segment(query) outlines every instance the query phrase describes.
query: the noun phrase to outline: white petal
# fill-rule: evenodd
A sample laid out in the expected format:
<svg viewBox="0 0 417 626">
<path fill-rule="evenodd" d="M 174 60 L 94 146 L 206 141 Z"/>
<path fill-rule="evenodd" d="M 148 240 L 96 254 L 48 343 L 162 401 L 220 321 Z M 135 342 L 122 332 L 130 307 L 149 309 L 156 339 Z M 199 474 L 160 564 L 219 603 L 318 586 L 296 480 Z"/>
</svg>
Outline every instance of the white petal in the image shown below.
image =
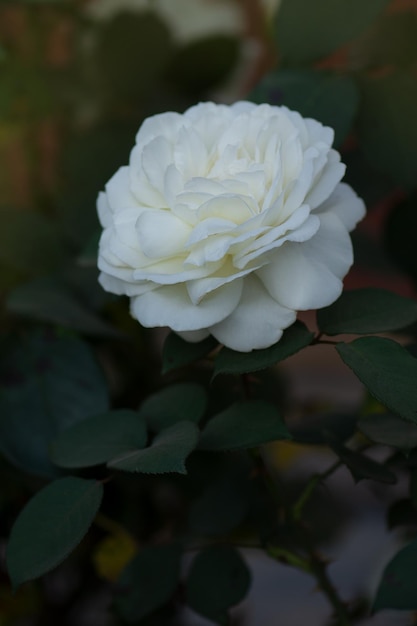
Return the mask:
<svg viewBox="0 0 417 626">
<path fill-rule="evenodd" d="M 314 209 L 326 200 L 333 192 L 337 184 L 340 182 L 344 175 L 346 168 L 344 164 L 340 162 L 340 154 L 333 150 L 329 150 L 327 163 L 323 169 L 318 175 L 310 191 L 306 197 L 305 201 Z"/>
<path fill-rule="evenodd" d="M 182 174 L 188 177 L 197 176 L 202 176 L 206 173 L 208 164 L 208 156 L 206 147 L 201 138 L 195 130 L 182 128 L 178 133 L 178 137 L 175 143 L 174 152 L 174 161 L 177 168 Z"/>
<path fill-rule="evenodd" d="M 164 208 L 167 204 L 163 194 L 152 186 L 142 166 L 142 150 L 135 147 L 132 151 L 130 157 L 130 172 L 131 190 L 139 204 L 151 207 Z"/>
<path fill-rule="evenodd" d="M 229 235 L 212 235 L 205 241 L 200 244 L 195 245 L 185 260 L 183 265 L 190 266 L 203 267 L 209 263 L 219 262 L 223 260 L 234 242 L 234 238 Z"/>
<path fill-rule="evenodd" d="M 133 271 L 133 280 L 146 280 L 154 282 L 160 285 L 170 285 L 204 277 L 209 275 L 220 267 L 221 263 L 206 264 L 202 267 L 184 268 L 183 257 L 172 258 L 171 258 Z"/>
<path fill-rule="evenodd" d="M 187 282 L 187 289 L 191 299 L 194 304 L 198 304 L 207 294 L 224 285 L 241 278 L 246 275 L 253 272 L 253 268 L 248 269 L 237 272 L 231 263 L 226 263 L 216 275 L 211 275 L 205 278 L 197 279 Z"/>
<path fill-rule="evenodd" d="M 248 352 L 254 349 L 268 348 L 279 340 L 284 329 L 291 325 L 295 320 L 296 316 L 295 312 L 279 305 L 264 288 L 262 284 L 253 274 L 244 279 L 244 285 L 242 297 L 238 305 L 230 315 L 221 322 L 211 327 L 210 332 L 219 341 L 231 349 L 243 352 Z"/>
<path fill-rule="evenodd" d="M 119 295 L 125 295 L 129 297 L 140 295 L 155 288 L 158 286 L 148 282 L 144 283 L 131 283 L 114 277 L 108 274 L 102 272 L 99 276 L 99 282 L 106 291 Z"/>
<path fill-rule="evenodd" d="M 154 189 L 161 191 L 164 189 L 165 175 L 168 168 L 173 162 L 173 157 L 174 147 L 165 137 L 157 137 L 144 147 L 142 151 L 142 167 L 150 183 Z"/>
<path fill-rule="evenodd" d="M 131 192 L 130 187 L 130 174 L 129 167 L 125 166 L 120 168 L 107 183 L 105 187 L 108 202 L 111 209 L 114 213 L 116 213 L 126 208 L 133 208 L 138 204 L 136 199 Z"/>
<path fill-rule="evenodd" d="M 176 199 L 178 195 L 182 190 L 184 186 L 184 181 L 183 177 L 174 165 L 169 165 L 165 173 L 164 178 L 164 195 L 167 202 L 168 207 L 172 209 L 175 205 Z"/>
<path fill-rule="evenodd" d="M 172 256 L 176 256 L 183 251 L 186 242 L 191 232 L 190 226 L 170 212 L 162 210 L 147 210 L 140 215 L 136 223 L 136 232 L 142 252 L 150 259 L 160 259 Z"/>
<path fill-rule="evenodd" d="M 235 255 L 234 260 L 234 264 L 239 268 L 244 267 L 245 264 L 260 254 L 281 246 L 287 241 L 304 241 L 310 239 L 317 231 L 320 225 L 320 221 L 317 218 L 310 215 L 310 209 L 306 204 L 297 209 L 289 219 L 280 225 L 270 229 L 263 235 L 259 237 L 253 242 L 251 242 Z"/>
<path fill-rule="evenodd" d="M 174 142 L 179 129 L 188 124 L 182 115 L 174 112 L 166 112 L 168 113 L 157 114 L 146 119 L 141 126 L 136 136 L 136 144 L 141 148 L 150 142 L 156 137 L 161 136 L 165 137 Z"/>
<path fill-rule="evenodd" d="M 323 204 L 319 206 L 316 212 L 321 214 L 325 212 L 330 212 L 338 216 L 348 231 L 352 231 L 360 220 L 362 220 L 366 212 L 365 205 L 363 201 L 350 186 L 344 183 L 340 183 L 336 188 L 333 193 Z"/>
<path fill-rule="evenodd" d="M 103 228 L 110 226 L 112 222 L 112 215 L 111 210 L 108 203 L 106 195 L 104 192 L 99 192 L 97 200 L 97 209 L 99 220 Z"/>
<path fill-rule="evenodd" d="M 180 337 L 186 341 L 193 343 L 196 343 L 201 341 L 205 339 L 210 335 L 210 331 L 203 329 L 205 330 L 189 331 L 185 331 L 183 332 L 177 331 L 177 333 Z"/>
<path fill-rule="evenodd" d="M 202 205 L 198 210 L 198 218 L 203 219 L 213 217 L 217 217 L 232 221 L 236 224 L 240 224 L 246 221 L 252 217 L 254 213 L 249 204 L 242 198 L 238 196 L 230 194 L 226 194 L 214 197 Z"/>
<path fill-rule="evenodd" d="M 237 280 L 212 292 L 197 305 L 192 304 L 185 285 L 164 286 L 133 299 L 131 303 L 132 315 L 140 321 L 144 327 L 167 326 L 176 331 L 190 331 L 206 329 L 225 318 L 235 309 L 239 302 L 242 290 L 242 281 Z"/>
<path fill-rule="evenodd" d="M 192 231 L 186 243 L 187 248 L 199 242 L 207 240 L 209 236 L 228 233 L 235 228 L 235 224 L 229 220 L 215 217 L 217 218 L 212 218 L 206 219 L 198 223 Z"/>
<path fill-rule="evenodd" d="M 271 263 L 260 268 L 257 273 L 272 296 L 283 305 L 296 310 L 304 310 L 324 307 L 335 301 L 340 294 L 343 286 L 341 280 L 345 276 L 353 261 L 352 247 L 349 235 L 337 216 L 327 216 L 321 220 L 321 227 L 317 233 L 311 240 L 301 243 L 288 243 L 277 251 Z"/>
</svg>

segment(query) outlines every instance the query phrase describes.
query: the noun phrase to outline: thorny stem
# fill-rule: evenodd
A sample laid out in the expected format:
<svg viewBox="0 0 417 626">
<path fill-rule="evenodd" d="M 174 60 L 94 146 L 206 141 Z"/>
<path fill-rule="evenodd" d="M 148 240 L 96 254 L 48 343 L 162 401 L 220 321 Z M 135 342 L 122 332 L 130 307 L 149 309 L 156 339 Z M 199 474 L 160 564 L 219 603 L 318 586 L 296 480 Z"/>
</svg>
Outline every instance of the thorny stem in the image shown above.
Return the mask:
<svg viewBox="0 0 417 626">
<path fill-rule="evenodd" d="M 351 622 L 348 611 L 346 606 L 340 598 L 328 575 L 326 565 L 320 557 L 311 549 L 310 552 L 310 562 L 311 572 L 315 577 L 321 589 L 327 598 L 333 608 L 338 621 L 337 622 L 337 626 L 351 626 Z"/>
<path fill-rule="evenodd" d="M 337 460 L 325 471 L 315 475 L 310 479 L 293 507 L 292 513 L 294 521 L 300 521 L 304 508 L 318 485 L 335 472 L 342 464 L 341 460 Z"/>
<path fill-rule="evenodd" d="M 284 562 L 313 576 L 332 607 L 338 621 L 336 626 L 351 626 L 351 622 L 347 608 L 339 596 L 327 572 L 326 564 L 315 551 L 303 528 L 304 539 L 303 544 L 308 556 L 304 557 L 288 549 L 277 546 L 271 546 L 267 548 L 267 553 L 273 558 Z M 300 525 L 303 510 L 318 484 L 334 473 L 342 463 L 339 459 L 323 472 L 312 477 L 291 510 L 292 521 Z M 262 474 L 267 487 L 277 505 L 282 506 L 283 502 L 277 491 L 275 482 L 272 478 L 261 454 L 258 449 L 255 458 L 258 468 Z M 242 375 L 241 379 L 245 397 L 249 400 L 251 396 L 249 375 Z M 320 340 L 321 334 L 318 334 L 314 341 L 316 343 L 337 343 Z"/>
</svg>

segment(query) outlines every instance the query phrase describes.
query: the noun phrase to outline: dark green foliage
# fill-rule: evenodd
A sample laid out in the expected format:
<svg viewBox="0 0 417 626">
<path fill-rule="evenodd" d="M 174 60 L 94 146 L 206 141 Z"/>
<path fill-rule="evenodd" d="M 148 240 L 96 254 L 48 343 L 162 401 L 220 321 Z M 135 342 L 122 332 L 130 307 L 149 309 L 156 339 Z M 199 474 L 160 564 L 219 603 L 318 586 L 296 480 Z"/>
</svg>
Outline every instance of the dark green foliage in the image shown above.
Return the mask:
<svg viewBox="0 0 417 626">
<path fill-rule="evenodd" d="M 202 386 L 194 383 L 179 383 L 164 388 L 158 392 L 149 396 L 142 404 L 140 408 L 140 415 L 143 416 L 151 430 L 156 432 L 173 425 L 180 421 L 185 420 L 198 423 L 204 414 L 207 404 L 207 394 Z"/>
<path fill-rule="evenodd" d="M 250 573 L 245 563 L 237 550 L 227 545 L 215 545 L 206 548 L 196 555 L 192 563 L 186 582 L 186 599 L 188 604 L 197 612 L 221 625 L 227 624 L 228 610 L 244 598 L 250 586 Z"/>
<path fill-rule="evenodd" d="M 256 350 L 246 353 L 237 352 L 227 348 L 223 348 L 217 356 L 215 360 L 214 371 L 214 375 L 223 374 L 241 374 L 261 370 L 271 366 L 287 358 L 309 345 L 312 341 L 315 334 L 310 332 L 303 323 L 298 321 L 285 331 L 279 342 L 269 348 L 261 350 Z"/>
<path fill-rule="evenodd" d="M 196 446 L 198 441 L 198 429 L 194 423 L 186 421 L 181 421 L 160 431 L 149 448 L 139 449 L 132 449 L 115 457 L 107 464 L 109 468 L 132 472 L 151 474 L 175 473 L 186 474 L 185 460 Z"/>
<path fill-rule="evenodd" d="M 173 596 L 179 581 L 182 546 L 178 543 L 149 546 L 141 549 L 137 556 L 129 563 L 122 573 L 117 584 L 115 599 L 115 607 L 118 614 L 129 623 L 136 623 L 169 601 Z"/>
<path fill-rule="evenodd" d="M 330 446 L 340 459 L 350 470 L 355 480 L 369 479 L 388 484 L 395 484 L 397 481 L 396 475 L 385 466 L 358 452 L 352 451 L 332 437 L 330 436 L 329 441 Z"/>
<path fill-rule="evenodd" d="M 166 373 L 172 370 L 192 363 L 206 356 L 216 348 L 218 342 L 211 336 L 200 342 L 194 343 L 185 341 L 175 333 L 171 332 L 167 337 L 164 344 L 163 353 L 163 362 L 162 373 Z"/>
<path fill-rule="evenodd" d="M 44 272 L 63 264 L 69 257 L 69 251 L 63 243 L 57 224 L 39 213 L 1 208 L 0 217 L 3 225 L 0 232 L 0 262 L 29 276 Z"/>
<path fill-rule="evenodd" d="M 277 19 L 277 43 L 284 62 L 288 64 L 305 63 L 322 58 L 359 35 L 373 22 L 388 3 L 388 0 L 367 0 L 366 4 L 359 0 L 316 0 L 312 2 L 308 0 L 283 0 Z"/>
<path fill-rule="evenodd" d="M 417 541 L 415 540 L 398 552 L 394 558 L 389 562 L 385 569 L 380 583 L 377 592 L 373 607 L 374 611 L 388 608 L 392 609 L 411 610 L 417 609 L 417 580 L 415 575 L 417 558 Z"/>
<path fill-rule="evenodd" d="M 346 333 L 360 334 L 375 333 L 392 330 L 397 330 L 417 322 L 417 302 L 382 289 L 371 288 L 345 291 L 335 303 L 317 312 L 317 320 L 320 331 L 328 335 L 334 335 Z"/>
<path fill-rule="evenodd" d="M 274 406 L 264 401 L 254 401 L 243 403 L 237 403 L 210 419 L 201 436 L 199 448 L 205 450 L 231 450 L 249 448 L 272 441 L 280 439 L 290 439 L 291 436 Z"/>
<path fill-rule="evenodd" d="M 55 475 L 56 469 L 49 460 L 48 447 L 61 431 L 91 416 L 108 409 L 108 390 L 103 376 L 88 345 L 75 337 L 61 336 L 46 331 L 34 333 L 5 345 L 7 351 L 2 354 L 0 365 L 0 449 L 10 461 L 29 472 L 42 475 Z"/>
<path fill-rule="evenodd" d="M 293 110 L 298 112 L 304 117 L 315 119 L 335 129 L 335 145 L 339 147 L 350 131 L 359 105 L 359 94 L 355 83 L 350 77 L 330 74 L 330 73 L 302 69 L 304 70 L 280 70 L 267 74 L 263 80 L 258 84 L 251 96 L 254 101 L 258 103 L 267 102 L 274 105 L 284 105 Z"/>
<path fill-rule="evenodd" d="M 195 94 L 202 93 L 217 86 L 228 77 L 239 59 L 240 43 L 238 39 L 228 36 L 218 36 L 205 38 L 191 43 L 179 49 L 174 56 L 168 69 L 167 76 L 168 80 L 185 91 Z"/>
<path fill-rule="evenodd" d="M 417 105 L 417 85 L 412 71 L 399 70 L 377 78 L 364 80 L 361 85 L 362 104 L 359 116 L 359 125 L 360 139 L 365 153 L 370 163 L 391 178 L 397 184 L 409 190 L 416 188 L 417 184 L 417 126 L 412 122 Z"/>
<path fill-rule="evenodd" d="M 217 456 L 216 460 L 217 472 L 212 468 L 202 492 L 192 503 L 189 510 L 188 523 L 190 531 L 198 535 L 215 535 L 229 533 L 243 521 L 248 511 L 250 494 L 250 473 L 253 469 L 252 464 L 244 462 L 242 458 L 235 454 L 230 457 L 223 457 L 230 462 L 221 463 Z M 190 472 L 194 469 L 195 465 L 190 467 Z"/>
<path fill-rule="evenodd" d="M 145 446 L 147 439 L 146 424 L 144 420 L 137 412 L 126 410 L 117 410 L 88 418 L 66 430 L 52 444 L 50 454 L 52 461 L 61 468 L 75 468 L 88 467 L 105 463 L 120 455 Z"/>
<path fill-rule="evenodd" d="M 102 485 L 94 480 L 85 480 L 80 478 L 66 477 L 55 481 L 36 494 L 22 511 L 14 524 L 7 549 L 7 567 L 14 588 L 25 582 L 43 575 L 61 563 L 80 542 L 88 530 L 100 506 L 103 490 Z"/>
<path fill-rule="evenodd" d="M 123 335 L 90 309 L 65 282 L 62 276 L 35 279 L 30 282 L 18 286 L 10 293 L 6 304 L 9 311 L 27 318 L 71 328 L 85 334 L 93 336 L 122 337 Z"/>
<path fill-rule="evenodd" d="M 407 274 L 417 283 L 417 261 L 415 235 L 417 231 L 417 194 L 414 193 L 393 208 L 387 220 L 384 233 L 385 239 L 385 246 L 388 253 L 396 264 Z"/>
<path fill-rule="evenodd" d="M 298 443 L 318 445 L 323 444 L 327 444 L 329 434 L 341 441 L 346 441 L 355 434 L 357 417 L 354 413 L 350 413 L 328 412 L 330 413 L 315 413 L 310 415 L 291 426 L 290 431 L 293 439 Z"/>
<path fill-rule="evenodd" d="M 351 343 L 339 343 L 336 348 L 344 362 L 350 367 L 375 398 L 389 409 L 406 420 L 417 423 L 417 388 L 416 384 L 417 376 L 417 360 L 413 357 L 402 347 L 392 340 L 376 337 L 366 337 L 355 340 Z"/>
</svg>

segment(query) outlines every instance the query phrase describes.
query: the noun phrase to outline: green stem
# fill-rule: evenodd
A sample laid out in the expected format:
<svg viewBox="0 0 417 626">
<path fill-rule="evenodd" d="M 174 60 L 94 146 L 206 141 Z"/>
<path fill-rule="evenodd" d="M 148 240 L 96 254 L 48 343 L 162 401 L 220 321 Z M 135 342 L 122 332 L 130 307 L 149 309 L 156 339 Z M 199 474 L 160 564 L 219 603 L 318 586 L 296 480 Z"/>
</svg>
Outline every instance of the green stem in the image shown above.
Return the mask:
<svg viewBox="0 0 417 626">
<path fill-rule="evenodd" d="M 293 507 L 292 513 L 294 521 L 300 521 L 305 506 L 314 492 L 317 486 L 336 471 L 343 463 L 339 460 L 331 465 L 328 469 L 321 473 L 315 475 L 310 479 Z"/>
<path fill-rule="evenodd" d="M 337 593 L 328 575 L 326 565 L 312 549 L 310 555 L 310 564 L 311 572 L 318 582 L 319 586 L 333 608 L 335 615 L 337 618 L 337 626 L 351 626 L 351 622 L 347 608 Z"/>
</svg>

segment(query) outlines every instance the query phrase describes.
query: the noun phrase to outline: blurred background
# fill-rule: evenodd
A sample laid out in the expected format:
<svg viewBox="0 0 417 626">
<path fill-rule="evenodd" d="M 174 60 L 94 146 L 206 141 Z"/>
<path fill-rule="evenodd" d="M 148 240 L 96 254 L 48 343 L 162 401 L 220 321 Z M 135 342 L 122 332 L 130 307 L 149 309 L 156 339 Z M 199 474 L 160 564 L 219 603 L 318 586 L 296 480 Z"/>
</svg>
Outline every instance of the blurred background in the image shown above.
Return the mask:
<svg viewBox="0 0 417 626">
<path fill-rule="evenodd" d="M 356 263 L 346 281 L 347 287 L 381 286 L 405 295 L 415 295 L 417 268 L 417 0 L 139 0 L 0 0 L 0 341 L 3 349 L 9 336 L 39 325 L 78 332 L 91 342 L 105 370 L 115 406 L 133 406 L 159 384 L 161 337 L 146 334 L 130 319 L 127 301 L 105 294 L 97 284 L 96 255 L 99 231 L 95 207 L 96 195 L 117 168 L 127 163 L 139 124 L 149 115 L 169 110 L 182 111 L 196 102 L 207 100 L 230 103 L 242 99 L 286 105 L 335 128 L 335 143 L 348 167 L 346 179 L 365 200 L 369 213 L 354 236 Z M 352 523 L 344 541 L 344 556 L 335 575 L 344 595 L 368 593 L 377 574 L 368 563 L 380 568 L 398 540 L 388 537 L 381 506 L 403 497 L 403 488 L 383 494 L 361 487 L 360 496 L 344 474 L 334 490 L 343 485 L 341 500 L 335 498 L 329 512 L 329 536 L 349 519 Z M 32 587 L 26 587 L 18 597 L 10 595 L 5 573 L 0 584 L 0 625 L 55 624 L 67 610 L 68 624 L 108 624 L 107 594 L 90 580 L 93 602 L 69 607 L 71 576 L 78 580 L 70 565 L 62 575 L 46 581 L 42 596 Z M 291 380 L 291 401 L 300 411 L 315 412 L 323 403 L 341 411 L 355 409 L 364 399 L 361 385 L 327 350 L 318 347 L 288 360 L 282 374 Z M 311 579 L 249 555 L 260 576 L 249 609 L 237 614 L 236 624 L 267 626 L 278 623 L 264 607 L 264 593 L 273 598 L 276 586 L 289 585 L 284 598 L 291 599 L 285 619 L 297 624 L 315 614 L 317 626 L 328 616 L 327 604 L 312 593 Z M 0 468 L 5 488 L 0 498 L 2 536 L 7 537 L 12 521 L 32 491 L 43 482 L 14 471 L 6 460 Z M 112 582 L 135 547 L 117 526 L 108 528 L 103 528 L 116 542 L 115 554 L 107 544 L 94 560 L 94 569 L 106 582 Z M 271 461 L 297 483 L 302 473 L 328 464 L 327 454 L 307 457 L 296 448 L 284 444 L 270 450 Z M 411 616 L 376 616 L 369 624 L 410 624 Z M 112 343 L 118 332 L 129 332 L 134 349 Z M 193 614 L 179 623 L 197 626 L 201 622 Z M 314 315 L 303 317 L 314 326 Z"/>
</svg>

